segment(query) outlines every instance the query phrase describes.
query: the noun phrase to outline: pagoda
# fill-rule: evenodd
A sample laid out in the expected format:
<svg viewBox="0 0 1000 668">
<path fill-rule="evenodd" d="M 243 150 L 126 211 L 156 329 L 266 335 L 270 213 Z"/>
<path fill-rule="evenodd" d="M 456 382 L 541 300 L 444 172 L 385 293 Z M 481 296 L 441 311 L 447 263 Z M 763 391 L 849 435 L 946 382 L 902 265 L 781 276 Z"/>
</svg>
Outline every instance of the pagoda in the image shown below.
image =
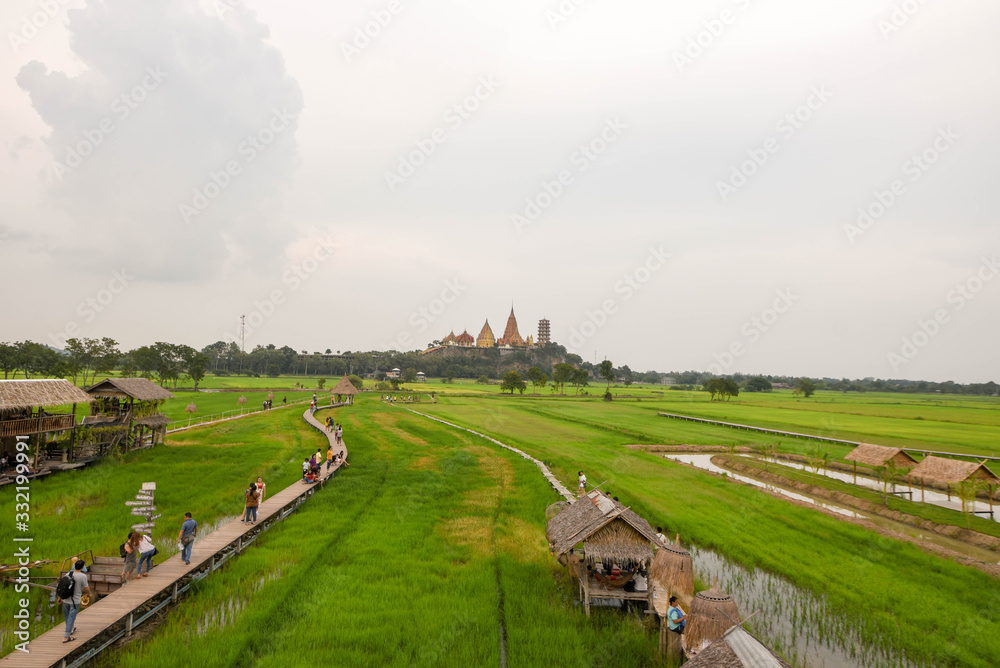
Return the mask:
<svg viewBox="0 0 1000 668">
<path fill-rule="evenodd" d="M 456 345 L 456 337 L 453 330 L 441 341 L 442 345 Z"/>
<path fill-rule="evenodd" d="M 491 348 L 495 345 L 496 341 L 487 319 L 476 340 L 476 346 L 483 348 Z"/>
<path fill-rule="evenodd" d="M 455 337 L 455 344 L 461 347 L 474 347 L 475 341 L 472 336 L 468 333 L 466 328 L 463 333 Z"/>
<path fill-rule="evenodd" d="M 512 307 L 506 326 L 503 337 L 497 341 L 500 346 L 516 347 L 523 347 L 525 343 L 518 331 L 516 318 Z"/>
</svg>

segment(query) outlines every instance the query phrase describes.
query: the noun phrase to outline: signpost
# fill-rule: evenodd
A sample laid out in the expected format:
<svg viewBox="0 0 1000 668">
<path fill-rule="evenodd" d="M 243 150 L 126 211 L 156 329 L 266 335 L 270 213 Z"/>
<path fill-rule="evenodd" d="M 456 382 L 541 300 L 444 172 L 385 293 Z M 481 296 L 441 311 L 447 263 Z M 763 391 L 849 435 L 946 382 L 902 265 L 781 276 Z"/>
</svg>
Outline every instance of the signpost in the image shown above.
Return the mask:
<svg viewBox="0 0 1000 668">
<path fill-rule="evenodd" d="M 131 515 L 143 518 L 146 521 L 130 526 L 134 531 L 149 532 L 156 526 L 154 520 L 160 517 L 160 514 L 153 515 L 157 509 L 154 503 L 154 499 L 156 486 L 155 482 L 142 483 L 141 491 L 135 495 L 135 500 L 127 501 L 124 503 L 130 510 Z"/>
</svg>

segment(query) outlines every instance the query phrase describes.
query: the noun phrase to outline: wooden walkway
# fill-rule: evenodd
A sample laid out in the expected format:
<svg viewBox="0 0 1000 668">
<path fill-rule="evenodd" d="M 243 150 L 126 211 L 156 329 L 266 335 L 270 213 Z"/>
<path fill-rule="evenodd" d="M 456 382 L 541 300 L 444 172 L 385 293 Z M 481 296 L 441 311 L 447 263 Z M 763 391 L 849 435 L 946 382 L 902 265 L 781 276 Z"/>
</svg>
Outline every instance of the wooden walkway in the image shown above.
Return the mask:
<svg viewBox="0 0 1000 668">
<path fill-rule="evenodd" d="M 237 555 L 265 531 L 292 512 L 324 483 L 306 484 L 299 480 L 278 493 L 268 495 L 258 509 L 257 525 L 248 526 L 235 519 L 210 534 L 200 537 L 193 545 L 190 565 L 184 564 L 179 553 L 154 567 L 149 576 L 132 581 L 81 611 L 77 616 L 75 642 L 62 643 L 66 624 L 61 624 L 29 642 L 29 654 L 16 650 L 0 660 L 0 665 L 20 668 L 47 667 L 69 668 L 82 665 L 123 636 L 130 635 L 133 628 L 178 598 L 193 583 L 210 574 L 230 558 Z M 335 452 L 347 453 L 344 443 L 336 443 L 334 437 L 306 410 L 302 418 L 326 435 Z M 333 467 L 327 472 L 325 462 L 321 469 L 323 483 L 334 476 L 338 467 Z"/>
</svg>

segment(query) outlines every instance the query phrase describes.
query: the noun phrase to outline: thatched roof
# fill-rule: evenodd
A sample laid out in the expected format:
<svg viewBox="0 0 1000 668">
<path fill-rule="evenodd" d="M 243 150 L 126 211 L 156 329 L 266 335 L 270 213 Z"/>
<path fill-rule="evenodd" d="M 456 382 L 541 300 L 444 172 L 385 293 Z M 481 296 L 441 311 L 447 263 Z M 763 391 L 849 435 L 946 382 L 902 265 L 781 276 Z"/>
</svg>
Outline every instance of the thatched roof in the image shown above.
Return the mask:
<svg viewBox="0 0 1000 668">
<path fill-rule="evenodd" d="M 87 394 L 97 397 L 115 398 L 128 397 L 138 401 L 154 401 L 175 398 L 174 394 L 145 378 L 108 378 L 97 383 L 86 389 Z"/>
<path fill-rule="evenodd" d="M 94 399 L 65 379 L 28 379 L 26 380 L 6 380 L 0 381 L 0 409 L 23 409 L 48 405 L 52 406 L 79 403 L 92 403 Z"/>
<path fill-rule="evenodd" d="M 764 645 L 739 625 L 732 627 L 718 640 L 699 653 L 692 660 L 685 664 L 686 668 L 791 668 L 791 665 Z"/>
<path fill-rule="evenodd" d="M 720 638 L 732 625 L 741 623 L 741 616 L 737 605 L 733 597 L 721 591 L 714 586 L 709 590 L 698 592 L 693 599 L 684 636 L 684 641 L 687 647 L 696 651 L 703 649 Z"/>
<path fill-rule="evenodd" d="M 660 544 L 650 568 L 650 577 L 657 581 L 672 595 L 678 595 L 682 597 L 694 595 L 693 561 L 689 552 L 676 544 Z"/>
<path fill-rule="evenodd" d="M 1000 483 L 1000 479 L 986 467 L 984 462 L 971 462 L 939 457 L 930 455 L 920 462 L 909 474 L 912 478 L 929 482 L 943 484 L 956 484 L 970 478 L 984 479 L 993 483 Z"/>
<path fill-rule="evenodd" d="M 861 444 L 845 456 L 846 460 L 875 467 L 884 466 L 887 462 L 892 461 L 898 466 L 916 466 L 917 460 L 899 448 L 890 447 L 871 444 Z"/>
<path fill-rule="evenodd" d="M 337 385 L 331 390 L 331 394 L 352 395 L 358 394 L 358 389 L 348 380 L 346 374 Z"/>
<path fill-rule="evenodd" d="M 166 415 L 159 414 L 149 416 L 137 419 L 134 422 L 138 424 L 153 428 L 160 428 L 169 424 L 170 420 Z"/>
<path fill-rule="evenodd" d="M 646 566 L 653 560 L 653 544 L 658 542 L 655 532 L 648 522 L 629 509 L 598 490 L 594 490 L 564 509 L 547 523 L 546 533 L 557 557 L 567 552 L 579 543 L 584 543 L 584 555 L 589 562 L 614 561 L 624 565 L 631 562 Z"/>
</svg>

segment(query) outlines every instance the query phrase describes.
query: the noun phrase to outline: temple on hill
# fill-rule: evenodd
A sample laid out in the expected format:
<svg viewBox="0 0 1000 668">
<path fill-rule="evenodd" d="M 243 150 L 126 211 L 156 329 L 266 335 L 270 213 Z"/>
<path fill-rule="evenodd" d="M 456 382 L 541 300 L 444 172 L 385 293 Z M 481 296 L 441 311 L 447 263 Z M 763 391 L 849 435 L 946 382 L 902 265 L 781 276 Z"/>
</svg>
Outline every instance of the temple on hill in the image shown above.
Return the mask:
<svg viewBox="0 0 1000 668">
<path fill-rule="evenodd" d="M 496 341 L 487 319 L 476 340 L 476 346 L 482 348 L 491 348 L 495 345 Z"/>
<path fill-rule="evenodd" d="M 504 348 L 532 348 L 538 345 L 534 336 L 530 335 L 525 339 L 520 335 L 516 318 L 512 306 L 502 338 L 496 338 L 487 319 L 475 340 L 465 329 L 461 335 L 456 336 L 453 330 L 439 342 L 441 347 L 451 346 L 464 347 L 489 348 L 497 347 Z M 548 320 L 540 321 L 539 340 L 544 336 L 548 343 Z"/>
</svg>

